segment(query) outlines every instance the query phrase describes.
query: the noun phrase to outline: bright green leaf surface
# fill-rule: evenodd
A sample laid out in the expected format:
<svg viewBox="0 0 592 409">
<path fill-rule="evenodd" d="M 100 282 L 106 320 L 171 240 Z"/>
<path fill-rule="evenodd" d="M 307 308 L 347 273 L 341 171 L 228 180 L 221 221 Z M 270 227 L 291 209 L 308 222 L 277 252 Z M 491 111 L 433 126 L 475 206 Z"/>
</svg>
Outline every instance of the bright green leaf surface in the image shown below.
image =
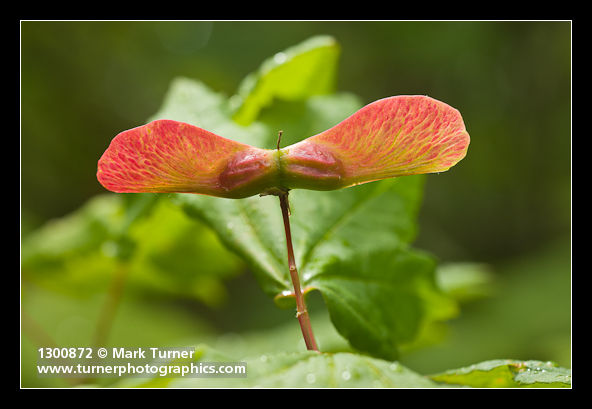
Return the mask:
<svg viewBox="0 0 592 409">
<path fill-rule="evenodd" d="M 571 370 L 563 368 L 552 362 L 507 360 L 492 360 L 458 369 L 446 371 L 429 377 L 435 381 L 447 384 L 454 385 L 487 388 L 491 387 L 514 388 L 522 387 L 535 388 L 547 387 L 556 388 L 571 387 Z"/>
<path fill-rule="evenodd" d="M 287 100 L 300 100 L 315 95 L 326 94 L 333 91 L 335 81 L 337 62 L 340 51 L 338 43 L 332 38 L 328 36 L 319 36 L 308 39 L 302 43 L 278 53 L 262 63 L 259 70 L 247 76 L 239 87 L 238 93 L 232 99 L 236 109 L 233 119 L 243 125 L 247 125 L 256 119 L 261 109 L 269 105 L 276 98 Z"/>
</svg>

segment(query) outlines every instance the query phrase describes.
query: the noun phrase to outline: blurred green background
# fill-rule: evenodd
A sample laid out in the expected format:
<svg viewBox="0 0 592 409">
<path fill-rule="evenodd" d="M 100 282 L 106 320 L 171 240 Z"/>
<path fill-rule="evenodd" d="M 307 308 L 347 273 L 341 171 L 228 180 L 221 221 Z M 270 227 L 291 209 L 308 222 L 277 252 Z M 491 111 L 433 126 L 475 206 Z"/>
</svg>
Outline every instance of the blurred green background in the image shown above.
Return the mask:
<svg viewBox="0 0 592 409">
<path fill-rule="evenodd" d="M 466 261 L 486 263 L 495 276 L 489 296 L 463 305 L 461 315 L 451 323 L 441 343 L 403 355 L 402 362 L 417 371 L 427 373 L 495 358 L 552 360 L 571 368 L 571 23 L 559 21 L 505 22 L 135 22 L 77 22 L 25 21 L 21 25 L 21 225 L 23 239 L 50 220 L 67 215 L 104 191 L 95 178 L 97 161 L 117 132 L 141 125 L 158 110 L 173 78 L 180 76 L 198 79 L 217 92 L 232 96 L 243 78 L 272 55 L 317 34 L 331 34 L 341 45 L 337 90 L 356 94 L 366 103 L 391 95 L 422 94 L 444 101 L 461 111 L 472 140 L 467 157 L 449 172 L 429 176 L 419 221 L 421 230 L 415 246 L 432 252 L 445 262 Z M 168 343 L 185 339 L 216 339 L 264 351 L 268 337 L 252 331 L 275 330 L 282 321 L 293 326 L 292 313 L 275 309 L 249 274 L 231 273 L 227 278 L 225 296 L 208 304 L 180 297 L 138 298 L 121 305 L 111 331 L 114 344 Z M 25 363 L 34 358 L 35 346 L 49 342 L 74 345 L 88 343 L 109 286 L 100 284 L 84 295 L 65 294 L 57 289 L 23 282 L 23 383 L 28 386 L 67 386 L 60 379 L 38 379 Z M 207 246 L 219 246 L 212 234 L 205 232 Z M 246 331 L 254 340 L 231 334 Z"/>
</svg>

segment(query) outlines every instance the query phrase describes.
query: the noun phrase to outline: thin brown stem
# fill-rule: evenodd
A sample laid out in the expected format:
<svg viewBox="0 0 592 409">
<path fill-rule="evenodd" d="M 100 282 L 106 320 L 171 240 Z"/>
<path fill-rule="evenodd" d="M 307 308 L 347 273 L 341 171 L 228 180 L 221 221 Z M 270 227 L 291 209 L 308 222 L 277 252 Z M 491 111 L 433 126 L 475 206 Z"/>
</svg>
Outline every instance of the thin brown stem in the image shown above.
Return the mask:
<svg viewBox="0 0 592 409">
<path fill-rule="evenodd" d="M 288 200 L 288 193 L 279 196 L 280 204 L 282 212 L 286 238 L 288 257 L 289 271 L 294 289 L 297 311 L 297 316 L 305 342 L 307 349 L 310 350 L 319 351 L 318 347 L 315 340 L 304 298 L 302 292 L 299 278 L 294 256 L 289 218 L 290 214 Z"/>
</svg>

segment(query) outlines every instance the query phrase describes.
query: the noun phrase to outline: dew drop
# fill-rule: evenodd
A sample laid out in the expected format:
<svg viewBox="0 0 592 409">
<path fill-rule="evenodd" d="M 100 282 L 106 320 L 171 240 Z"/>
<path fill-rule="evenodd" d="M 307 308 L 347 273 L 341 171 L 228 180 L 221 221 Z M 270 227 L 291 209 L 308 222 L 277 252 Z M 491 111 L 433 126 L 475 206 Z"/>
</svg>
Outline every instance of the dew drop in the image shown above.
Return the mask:
<svg viewBox="0 0 592 409">
<path fill-rule="evenodd" d="M 286 54 L 282 52 L 277 52 L 279 53 L 275 54 L 273 58 L 275 63 L 280 64 L 285 63 L 287 59 L 287 55 Z"/>
<path fill-rule="evenodd" d="M 347 381 L 348 380 L 351 378 L 351 374 L 350 372 L 346 370 L 347 371 L 342 372 L 341 376 L 343 380 Z"/>
<path fill-rule="evenodd" d="M 267 362 L 267 358 L 268 359 L 266 355 L 263 355 L 260 357 L 260 361 L 263 362 Z"/>
<path fill-rule="evenodd" d="M 307 373 L 306 379 L 307 383 L 312 384 L 316 382 L 316 377 L 313 373 L 309 373 L 308 375 Z"/>
</svg>

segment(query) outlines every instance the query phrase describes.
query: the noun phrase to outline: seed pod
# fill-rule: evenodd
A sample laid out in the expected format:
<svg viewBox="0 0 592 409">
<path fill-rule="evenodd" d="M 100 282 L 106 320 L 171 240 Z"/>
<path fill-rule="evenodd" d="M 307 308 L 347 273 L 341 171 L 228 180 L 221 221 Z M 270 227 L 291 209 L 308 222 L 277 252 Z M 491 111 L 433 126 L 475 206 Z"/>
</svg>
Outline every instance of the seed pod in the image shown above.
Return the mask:
<svg viewBox="0 0 592 409">
<path fill-rule="evenodd" d="M 373 102 L 330 129 L 283 149 L 261 149 L 227 139 L 193 125 L 170 120 L 159 120 L 121 133 L 115 137 L 99 161 L 97 178 L 104 187 L 115 192 L 174 192 L 195 193 L 228 198 L 242 198 L 258 194 L 280 194 L 291 189 L 333 190 L 387 178 L 424 173 L 442 172 L 453 166 L 465 156 L 470 140 L 460 113 L 449 105 L 425 96 L 395 96 Z"/>
</svg>

